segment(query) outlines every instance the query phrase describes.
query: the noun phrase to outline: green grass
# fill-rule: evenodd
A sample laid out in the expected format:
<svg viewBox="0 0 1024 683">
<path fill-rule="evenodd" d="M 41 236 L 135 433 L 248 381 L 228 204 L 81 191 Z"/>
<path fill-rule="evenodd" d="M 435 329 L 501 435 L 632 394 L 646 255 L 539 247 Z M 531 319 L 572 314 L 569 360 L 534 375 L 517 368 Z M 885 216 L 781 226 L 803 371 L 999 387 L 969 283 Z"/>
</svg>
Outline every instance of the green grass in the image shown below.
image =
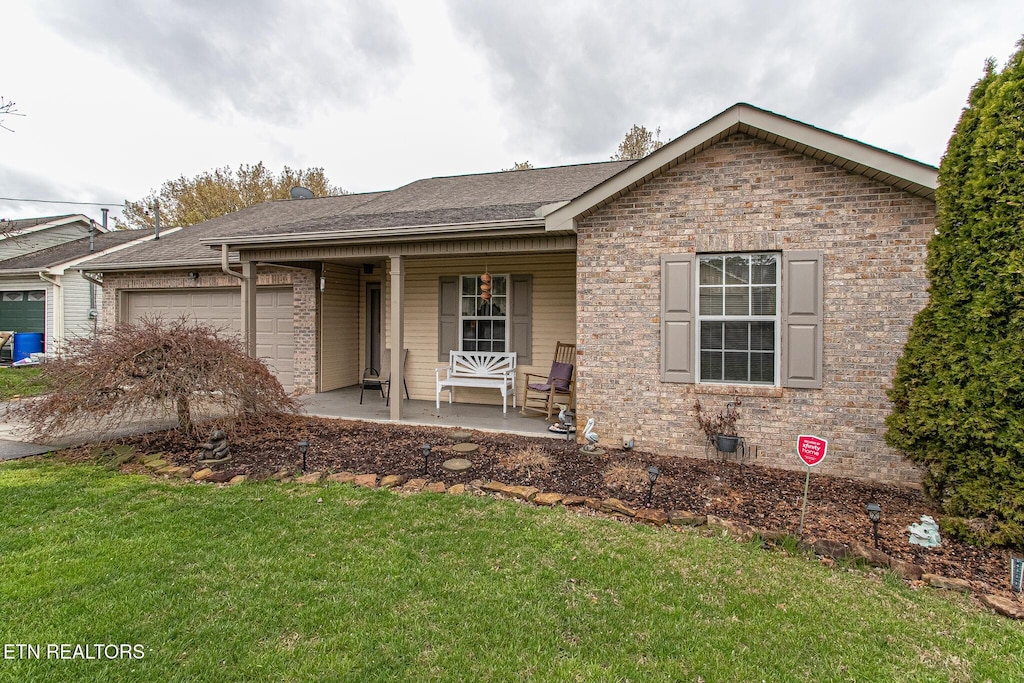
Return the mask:
<svg viewBox="0 0 1024 683">
<path fill-rule="evenodd" d="M 0 400 L 8 400 L 17 396 L 31 396 L 41 394 L 48 389 L 41 376 L 41 368 L 35 367 L 12 368 L 0 368 Z"/>
<path fill-rule="evenodd" d="M 1024 679 L 1024 627 L 986 613 L 962 596 L 919 590 L 865 572 L 828 570 L 817 562 L 693 532 L 678 533 L 490 499 L 429 494 L 406 497 L 336 484 L 326 488 L 258 483 L 225 488 L 160 482 L 97 468 L 36 460 L 0 465 L 0 642 L 46 644 L 128 643 L 145 645 L 143 659 L 109 661 L 0 659 L 0 680 L 21 681 L 487 680 L 608 681 L 1007 681 Z"/>
</svg>

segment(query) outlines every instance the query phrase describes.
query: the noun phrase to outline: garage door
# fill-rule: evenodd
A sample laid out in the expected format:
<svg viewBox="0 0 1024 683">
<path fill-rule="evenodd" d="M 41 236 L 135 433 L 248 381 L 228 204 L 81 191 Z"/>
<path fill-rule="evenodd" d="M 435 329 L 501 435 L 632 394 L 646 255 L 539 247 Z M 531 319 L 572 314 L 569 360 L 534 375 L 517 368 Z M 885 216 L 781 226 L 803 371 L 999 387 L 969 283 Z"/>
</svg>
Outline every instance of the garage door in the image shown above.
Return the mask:
<svg viewBox="0 0 1024 683">
<path fill-rule="evenodd" d="M 126 293 L 127 319 L 134 322 L 144 317 L 160 317 L 170 320 L 186 314 L 207 325 L 240 332 L 240 291 L 236 289 L 192 289 L 188 290 L 136 291 Z M 293 292 L 291 288 L 260 288 L 257 292 L 257 356 L 265 359 L 286 390 L 291 391 L 294 378 Z"/>
</svg>

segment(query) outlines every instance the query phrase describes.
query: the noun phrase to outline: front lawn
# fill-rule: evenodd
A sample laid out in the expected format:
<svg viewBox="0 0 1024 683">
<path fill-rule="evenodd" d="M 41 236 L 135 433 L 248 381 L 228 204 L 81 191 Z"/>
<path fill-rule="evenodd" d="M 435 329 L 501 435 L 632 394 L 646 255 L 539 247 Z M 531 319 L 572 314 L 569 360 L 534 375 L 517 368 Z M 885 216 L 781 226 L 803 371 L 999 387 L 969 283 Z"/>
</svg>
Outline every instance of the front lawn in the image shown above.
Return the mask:
<svg viewBox="0 0 1024 683">
<path fill-rule="evenodd" d="M 2 367 L 0 371 L 0 400 L 8 400 L 20 396 L 34 396 L 45 392 L 47 387 L 41 376 L 42 369 L 38 367 Z"/>
<path fill-rule="evenodd" d="M 0 465 L 0 639 L 8 646 L 0 663 L 0 680 L 89 681 L 413 680 L 688 681 L 996 681 L 1024 679 L 1024 630 L 1020 624 L 984 612 L 966 597 L 907 587 L 904 582 L 861 571 L 828 568 L 807 557 L 793 557 L 697 532 L 675 532 L 485 498 L 430 494 L 408 496 L 377 490 L 259 482 L 224 488 L 127 476 L 99 468 L 35 460 Z M 48 645 L 86 645 L 82 653 L 120 653 L 95 644 L 139 645 L 128 659 L 46 659 Z M 25 649 L 11 645 L 39 645 L 40 660 Z"/>
</svg>

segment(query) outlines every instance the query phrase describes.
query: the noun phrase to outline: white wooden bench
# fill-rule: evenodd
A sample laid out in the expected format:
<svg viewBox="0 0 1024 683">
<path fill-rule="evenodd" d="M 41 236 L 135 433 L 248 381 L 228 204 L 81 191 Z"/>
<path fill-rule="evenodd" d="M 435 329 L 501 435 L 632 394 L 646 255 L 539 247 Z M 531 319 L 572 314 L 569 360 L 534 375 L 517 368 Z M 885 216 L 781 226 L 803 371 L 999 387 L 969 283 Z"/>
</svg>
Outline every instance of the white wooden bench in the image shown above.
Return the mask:
<svg viewBox="0 0 1024 683">
<path fill-rule="evenodd" d="M 511 394 L 513 407 L 516 408 L 516 372 L 517 354 L 513 352 L 473 352 L 452 350 L 450 354 L 449 366 L 436 368 L 436 407 L 440 410 L 441 391 L 448 390 L 450 404 L 453 400 L 453 390 L 455 386 L 468 387 L 496 388 L 501 392 L 503 400 L 503 413 L 507 413 L 507 398 Z"/>
</svg>

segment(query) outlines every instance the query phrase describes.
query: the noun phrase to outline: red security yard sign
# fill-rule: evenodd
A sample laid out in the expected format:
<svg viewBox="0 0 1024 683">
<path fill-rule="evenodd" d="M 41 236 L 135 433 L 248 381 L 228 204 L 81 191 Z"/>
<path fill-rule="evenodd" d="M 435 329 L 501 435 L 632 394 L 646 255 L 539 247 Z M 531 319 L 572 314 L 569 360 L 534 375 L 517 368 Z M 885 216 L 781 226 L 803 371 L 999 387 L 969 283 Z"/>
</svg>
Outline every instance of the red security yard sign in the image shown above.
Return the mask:
<svg viewBox="0 0 1024 683">
<path fill-rule="evenodd" d="M 807 502 L 810 468 L 823 460 L 827 452 L 828 445 L 827 440 L 811 435 L 799 435 L 797 441 L 797 453 L 807 467 L 803 500 L 798 535 L 802 536 Z"/>
<path fill-rule="evenodd" d="M 797 441 L 797 452 L 802 461 L 809 467 L 819 464 L 825 457 L 827 450 L 828 444 L 826 440 L 815 436 L 807 435 L 799 435 Z"/>
</svg>

